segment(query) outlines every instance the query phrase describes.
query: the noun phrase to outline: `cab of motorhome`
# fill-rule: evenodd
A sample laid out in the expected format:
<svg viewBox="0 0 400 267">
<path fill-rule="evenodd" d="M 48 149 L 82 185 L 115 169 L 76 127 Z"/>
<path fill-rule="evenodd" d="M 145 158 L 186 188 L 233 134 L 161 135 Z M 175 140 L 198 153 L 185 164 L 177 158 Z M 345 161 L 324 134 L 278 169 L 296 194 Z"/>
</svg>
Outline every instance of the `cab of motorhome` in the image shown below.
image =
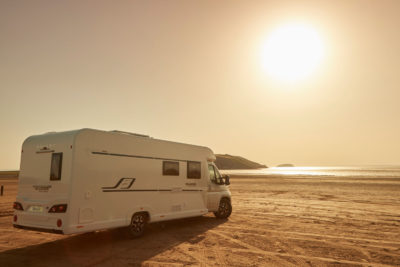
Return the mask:
<svg viewBox="0 0 400 267">
<path fill-rule="evenodd" d="M 138 236 L 142 234 L 147 223 L 204 215 L 209 212 L 213 212 L 217 218 L 228 218 L 232 210 L 229 186 L 229 177 L 222 177 L 214 163 L 216 157 L 210 148 L 156 139 L 147 136 L 117 131 L 103 131 L 91 129 L 81 129 L 67 132 L 52 132 L 27 138 L 22 147 L 20 172 L 17 198 L 14 207 L 13 223 L 15 227 L 41 231 L 47 231 L 65 234 L 85 232 L 128 226 L 129 232 L 132 236 Z"/>
</svg>

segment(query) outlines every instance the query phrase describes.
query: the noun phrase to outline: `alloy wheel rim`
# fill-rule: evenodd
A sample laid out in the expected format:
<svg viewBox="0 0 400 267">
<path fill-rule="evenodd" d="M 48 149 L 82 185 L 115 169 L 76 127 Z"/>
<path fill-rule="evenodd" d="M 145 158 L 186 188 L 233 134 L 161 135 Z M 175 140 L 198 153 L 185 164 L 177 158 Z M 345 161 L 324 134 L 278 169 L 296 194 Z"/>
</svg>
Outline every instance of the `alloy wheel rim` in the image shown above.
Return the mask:
<svg viewBox="0 0 400 267">
<path fill-rule="evenodd" d="M 135 216 L 132 221 L 131 224 L 131 231 L 136 232 L 134 233 L 139 233 L 143 230 L 144 224 L 144 217 L 142 216 Z"/>
<path fill-rule="evenodd" d="M 220 206 L 220 211 L 221 215 L 224 215 L 228 214 L 229 210 L 229 208 L 227 204 L 228 203 L 222 202 Z"/>
</svg>

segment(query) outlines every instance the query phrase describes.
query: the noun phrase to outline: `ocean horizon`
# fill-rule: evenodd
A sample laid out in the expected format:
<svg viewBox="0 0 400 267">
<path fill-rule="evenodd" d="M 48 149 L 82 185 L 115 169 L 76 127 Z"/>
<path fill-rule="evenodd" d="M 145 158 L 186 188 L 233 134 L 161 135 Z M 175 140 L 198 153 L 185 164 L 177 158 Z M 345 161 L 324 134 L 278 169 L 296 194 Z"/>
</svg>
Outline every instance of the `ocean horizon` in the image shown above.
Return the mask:
<svg viewBox="0 0 400 267">
<path fill-rule="evenodd" d="M 384 166 L 380 165 L 371 166 L 314 166 L 278 167 L 273 167 L 257 169 L 237 170 L 221 170 L 221 173 L 229 175 L 269 176 L 294 176 L 303 177 L 307 176 L 324 177 L 338 177 L 361 178 L 400 178 L 400 166 L 396 165 L 388 165 Z"/>
<path fill-rule="evenodd" d="M 256 169 L 235 169 L 227 170 L 221 169 L 220 172 L 225 175 L 240 176 L 252 176 L 256 177 L 261 176 L 276 176 L 305 177 L 338 177 L 361 178 L 400 178 L 400 165 L 365 165 L 361 166 L 306 166 L 284 167 L 272 167 Z M 0 172 L 10 172 L 19 171 L 18 169 L 2 169 Z"/>
</svg>

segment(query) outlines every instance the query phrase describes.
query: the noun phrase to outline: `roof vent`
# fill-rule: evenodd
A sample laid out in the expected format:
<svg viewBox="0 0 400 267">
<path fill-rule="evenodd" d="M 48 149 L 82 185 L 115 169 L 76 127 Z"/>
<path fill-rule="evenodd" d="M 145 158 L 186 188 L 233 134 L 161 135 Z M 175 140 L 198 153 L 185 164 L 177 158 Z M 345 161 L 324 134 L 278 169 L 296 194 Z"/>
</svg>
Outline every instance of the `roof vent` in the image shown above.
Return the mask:
<svg viewBox="0 0 400 267">
<path fill-rule="evenodd" d="M 131 135 L 141 137 L 151 137 L 148 135 L 146 135 L 134 133 L 123 131 L 115 130 L 114 130 L 110 131 L 110 132 L 122 134 Z"/>
</svg>

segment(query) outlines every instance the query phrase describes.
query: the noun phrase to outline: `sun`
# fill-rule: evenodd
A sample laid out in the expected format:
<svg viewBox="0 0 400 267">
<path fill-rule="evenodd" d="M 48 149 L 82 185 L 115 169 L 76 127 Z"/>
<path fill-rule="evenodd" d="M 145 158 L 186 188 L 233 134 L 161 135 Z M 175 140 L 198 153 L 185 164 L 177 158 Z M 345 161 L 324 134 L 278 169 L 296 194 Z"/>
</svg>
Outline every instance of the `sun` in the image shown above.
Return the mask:
<svg viewBox="0 0 400 267">
<path fill-rule="evenodd" d="M 279 80 L 289 82 L 296 82 L 304 79 L 310 76 L 319 67 L 324 55 L 324 47 L 321 39 L 318 33 L 313 27 L 302 24 L 286 24 L 271 32 L 262 48 L 262 64 L 266 72 L 271 76 Z"/>
</svg>

